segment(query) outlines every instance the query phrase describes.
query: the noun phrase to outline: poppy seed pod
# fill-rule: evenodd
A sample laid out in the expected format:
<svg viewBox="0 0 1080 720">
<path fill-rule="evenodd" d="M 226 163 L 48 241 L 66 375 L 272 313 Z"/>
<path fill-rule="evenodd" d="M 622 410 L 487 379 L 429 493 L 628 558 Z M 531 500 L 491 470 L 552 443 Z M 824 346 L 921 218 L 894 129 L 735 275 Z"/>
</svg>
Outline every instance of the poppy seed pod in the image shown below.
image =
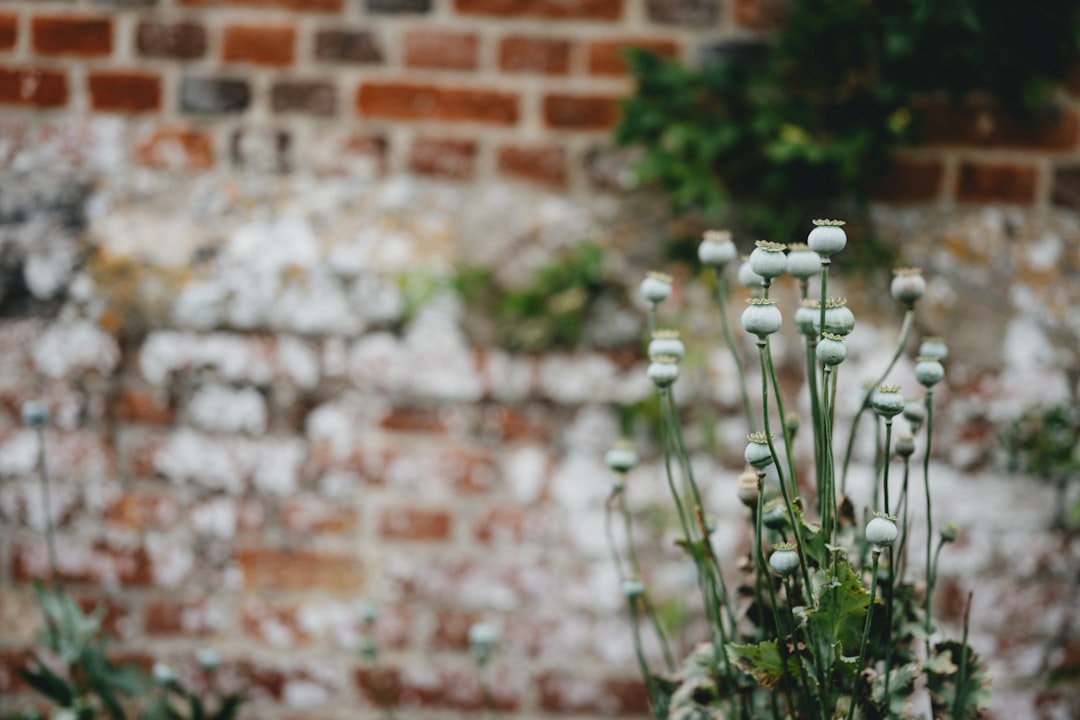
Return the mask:
<svg viewBox="0 0 1080 720">
<path fill-rule="evenodd" d="M 795 545 L 787 543 L 781 543 L 775 547 L 769 558 L 769 564 L 773 571 L 782 576 L 788 576 L 795 572 L 799 567 L 799 556 Z"/>
<path fill-rule="evenodd" d="M 780 329 L 782 322 L 782 316 L 780 310 L 776 307 L 774 299 L 750 298 L 748 304 L 741 317 L 742 326 L 748 332 L 757 336 L 762 340 L 767 336 L 774 333 Z"/>
<path fill-rule="evenodd" d="M 955 541 L 958 537 L 959 529 L 953 522 L 946 522 L 939 530 L 939 537 L 943 543 L 950 543 Z"/>
<path fill-rule="evenodd" d="M 891 546 L 895 541 L 898 535 L 898 531 L 895 518 L 884 513 L 875 513 L 875 517 L 870 520 L 867 525 L 865 531 L 865 536 L 868 542 L 879 547 L 884 547 Z"/>
<path fill-rule="evenodd" d="M 890 293 L 894 299 L 910 309 L 926 292 L 926 283 L 920 268 L 899 268 L 894 271 L 894 276 L 890 285 Z"/>
<path fill-rule="evenodd" d="M 645 277 L 640 286 L 640 290 L 643 296 L 650 304 L 655 305 L 663 301 L 670 295 L 672 288 L 672 278 L 667 274 L 656 272 L 648 272 Z"/>
<path fill-rule="evenodd" d="M 905 403 L 903 412 L 903 416 L 911 426 L 913 432 L 917 432 L 925 420 L 926 414 L 925 406 L 921 400 L 910 400 Z"/>
<path fill-rule="evenodd" d="M 854 314 L 847 306 L 846 298 L 840 297 L 826 299 L 825 322 L 825 332 L 841 336 L 846 336 L 852 332 L 855 322 Z"/>
<path fill-rule="evenodd" d="M 678 330 L 659 329 L 652 332 L 652 339 L 649 344 L 648 349 L 648 357 L 652 360 L 660 356 L 668 356 L 676 358 L 678 360 L 682 360 L 685 355 L 685 347 L 679 336 Z"/>
<path fill-rule="evenodd" d="M 887 419 L 891 419 L 903 411 L 905 404 L 904 398 L 900 395 L 898 386 L 881 385 L 877 387 L 871 397 L 871 407 L 878 415 Z"/>
<path fill-rule="evenodd" d="M 764 526 L 774 530 L 782 528 L 787 524 L 788 519 L 786 510 L 786 506 L 782 498 L 776 498 L 771 501 L 763 508 L 762 517 L 762 522 Z"/>
<path fill-rule="evenodd" d="M 817 328 L 820 321 L 820 301 L 809 299 L 805 299 L 800 302 L 800 306 L 796 311 L 794 318 L 794 323 L 801 334 L 812 337 L 816 336 L 820 333 Z"/>
<path fill-rule="evenodd" d="M 943 361 L 947 359 L 948 355 L 948 349 L 944 339 L 937 337 L 926 337 L 920 344 L 918 352 L 918 356 L 922 357 L 933 358 Z"/>
<path fill-rule="evenodd" d="M 626 440 L 618 440 L 605 452 L 605 462 L 609 468 L 616 472 L 623 473 L 629 472 L 636 465 L 638 458 L 637 454 L 632 444 Z"/>
<path fill-rule="evenodd" d="M 766 241 L 757 241 L 755 249 L 751 252 L 748 262 L 751 268 L 757 275 L 771 280 L 784 274 L 788 263 L 784 245 Z"/>
<path fill-rule="evenodd" d="M 708 230 L 704 233 L 702 242 L 698 245 L 698 256 L 702 264 L 713 267 L 718 270 L 723 268 L 738 257 L 738 253 L 729 231 Z"/>
<path fill-rule="evenodd" d="M 846 244 L 846 234 L 842 228 L 844 221 L 819 219 L 812 222 L 815 226 L 808 236 L 807 243 L 811 249 L 824 259 L 828 259 L 831 255 L 843 250 Z"/>
<path fill-rule="evenodd" d="M 760 491 L 757 472 L 751 468 L 748 468 L 738 476 L 738 482 L 737 495 L 740 501 L 746 506 L 750 508 L 756 507 Z"/>
<path fill-rule="evenodd" d="M 918 382 L 927 388 L 931 388 L 938 383 L 944 378 L 944 369 L 941 363 L 938 359 L 931 357 L 920 357 L 916 359 L 915 376 Z"/>
<path fill-rule="evenodd" d="M 817 346 L 817 356 L 820 363 L 825 366 L 832 367 L 842 363 L 846 356 L 846 347 L 841 336 L 829 333 L 825 333 L 822 337 Z"/>
<path fill-rule="evenodd" d="M 634 577 L 629 577 L 624 580 L 622 584 L 622 591 L 627 598 L 637 598 L 645 595 L 645 584 L 640 578 Z"/>
<path fill-rule="evenodd" d="M 738 280 L 741 285 L 750 289 L 757 289 L 762 287 L 765 279 L 754 271 L 749 263 L 748 257 L 744 256 L 738 270 Z"/>
<path fill-rule="evenodd" d="M 658 388 L 665 388 L 673 384 L 678 376 L 678 364 L 676 358 L 669 356 L 661 356 L 654 359 L 649 365 L 647 369 L 648 376 Z"/>
<path fill-rule="evenodd" d="M 748 464 L 756 468 L 760 469 L 770 465 L 773 461 L 772 453 L 768 443 L 768 437 L 762 432 L 756 432 L 747 436 L 748 441 L 744 453 L 744 458 Z"/>
<path fill-rule="evenodd" d="M 787 273 L 801 280 L 806 280 L 817 275 L 820 271 L 821 265 L 821 257 L 804 244 L 791 244 L 789 248 L 787 259 Z"/>
<path fill-rule="evenodd" d="M 897 455 L 904 458 L 908 458 L 912 456 L 915 450 L 914 437 L 909 434 L 903 434 L 897 439 L 896 450 Z"/>
</svg>

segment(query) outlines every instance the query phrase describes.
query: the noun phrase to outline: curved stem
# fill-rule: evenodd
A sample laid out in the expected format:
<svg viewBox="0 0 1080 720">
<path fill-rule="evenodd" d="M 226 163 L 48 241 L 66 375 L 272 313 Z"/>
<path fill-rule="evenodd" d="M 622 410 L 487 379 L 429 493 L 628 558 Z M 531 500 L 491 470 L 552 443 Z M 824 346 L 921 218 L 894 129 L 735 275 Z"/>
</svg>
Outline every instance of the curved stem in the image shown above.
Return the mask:
<svg viewBox="0 0 1080 720">
<path fill-rule="evenodd" d="M 626 575 L 615 538 L 613 528 L 613 502 L 622 491 L 619 487 L 615 487 L 609 495 L 604 504 L 605 512 L 605 533 L 609 549 L 620 585 L 626 579 Z"/>
<path fill-rule="evenodd" d="M 768 370 L 777 406 L 777 410 L 781 425 L 788 467 L 790 485 L 792 496 L 797 499 L 799 494 L 794 462 L 794 454 L 792 446 L 792 438 L 785 419 L 786 418 L 777 376 L 772 358 L 770 345 L 766 343 L 766 352 L 768 356 Z"/>
<path fill-rule="evenodd" d="M 873 390 L 885 381 L 897 362 L 907 344 L 914 320 L 914 308 L 906 310 L 901 329 L 898 343 L 890 362 L 883 373 L 868 389 L 864 395 L 863 400 L 852 422 L 846 445 L 841 477 L 841 492 L 846 492 L 846 481 L 859 421 L 862 415 L 869 407 Z"/>
<path fill-rule="evenodd" d="M 627 602 L 636 658 L 645 683 L 652 713 L 659 720 L 663 720 L 666 714 L 664 708 L 659 706 L 656 701 L 655 678 L 648 665 L 641 640 L 637 607 L 637 599 L 628 595 Z"/>
<path fill-rule="evenodd" d="M 757 430 L 748 391 L 743 364 L 732 331 L 728 315 L 727 296 L 728 289 L 726 281 L 720 272 L 716 272 L 716 287 L 715 296 L 718 304 L 723 338 L 735 363 L 743 406 L 750 432 L 754 432 Z"/>
<path fill-rule="evenodd" d="M 619 508 L 623 517 L 627 551 L 627 556 L 631 572 L 641 578 L 642 573 L 636 550 L 632 527 L 632 521 L 624 489 L 618 493 Z M 673 672 L 676 666 L 670 647 L 669 639 L 650 599 L 646 593 L 643 597 L 643 607 L 654 629 L 668 670 Z"/>
<path fill-rule="evenodd" d="M 876 596 L 877 579 L 879 559 L 881 550 L 876 547 L 872 550 L 873 558 L 870 596 L 860 649 L 858 661 L 856 665 L 855 684 L 852 690 L 852 695 L 847 720 L 852 720 L 859 695 L 859 680 L 865 660 L 867 647 L 869 642 L 871 623 Z"/>
<path fill-rule="evenodd" d="M 926 527 L 927 531 L 926 548 L 926 592 L 924 612 L 926 636 L 925 641 L 927 657 L 929 659 L 930 647 L 930 637 L 932 630 L 931 605 L 935 579 L 933 575 L 931 563 L 931 550 L 933 535 L 932 510 L 929 477 L 929 469 L 932 445 L 933 405 L 932 401 L 933 393 L 928 387 L 925 400 L 926 414 L 926 447 L 923 466 L 924 484 L 926 503 Z"/>
</svg>

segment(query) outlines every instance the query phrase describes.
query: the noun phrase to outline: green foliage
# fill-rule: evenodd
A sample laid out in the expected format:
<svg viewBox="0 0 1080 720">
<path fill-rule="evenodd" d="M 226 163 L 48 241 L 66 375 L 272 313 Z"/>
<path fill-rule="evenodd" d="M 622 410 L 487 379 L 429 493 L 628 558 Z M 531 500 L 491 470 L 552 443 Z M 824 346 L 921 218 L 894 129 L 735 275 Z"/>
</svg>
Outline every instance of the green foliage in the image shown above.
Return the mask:
<svg viewBox="0 0 1080 720">
<path fill-rule="evenodd" d="M 520 287 L 504 287 L 489 270 L 473 268 L 461 269 L 452 281 L 453 286 L 471 306 L 496 320 L 495 341 L 501 346 L 514 351 L 536 351 L 542 349 L 576 347 L 581 344 L 596 300 L 610 289 L 605 273 L 605 253 L 603 247 L 591 242 L 584 242 L 564 253 L 554 261 L 540 268 L 530 282 Z"/>
<path fill-rule="evenodd" d="M 637 169 L 642 180 L 659 185 L 677 210 L 701 212 L 707 221 L 739 226 L 772 241 L 792 242 L 808 221 L 840 203 L 847 218 L 857 214 L 898 147 L 917 140 L 920 119 L 917 98 L 943 93 L 957 99 L 979 92 L 999 98 L 1004 108 L 1033 111 L 1048 98 L 1048 91 L 1080 57 L 1077 28 L 1078 0 L 1050 0 L 1040 3 L 991 3 L 969 0 L 942 3 L 931 0 L 801 0 L 788 4 L 788 17 L 769 45 L 734 44 L 720 51 L 721 58 L 694 70 L 638 50 L 628 57 L 639 88 L 626 102 L 615 136 L 617 143 L 639 145 L 645 151 Z M 851 257 L 855 264 L 885 260 L 881 246 L 869 246 L 869 255 Z"/>
<path fill-rule="evenodd" d="M 138 666 L 131 664 L 116 665 L 107 656 L 107 637 L 102 626 L 104 607 L 87 614 L 63 589 L 46 587 L 38 582 L 34 588 L 46 622 L 38 637 L 42 651 L 34 653 L 31 666 L 21 670 L 21 676 L 31 688 L 61 710 L 53 717 L 64 717 L 73 720 L 122 720 L 133 715 L 135 707 L 141 720 L 234 720 L 243 701 L 241 694 L 223 696 L 214 712 L 206 709 L 204 699 L 186 689 L 176 678 L 170 678 L 156 687 Z M 31 711 L 21 717 L 37 719 L 41 716 Z"/>
<path fill-rule="evenodd" d="M 1052 479 L 1080 475 L 1080 415 L 1076 408 L 1066 405 L 1057 405 L 1045 409 L 1033 408 L 1028 410 L 1005 429 L 1000 437 L 1008 456 L 1009 471 L 1024 473 L 1033 477 Z"/>
<path fill-rule="evenodd" d="M 955 641 L 946 641 L 935 645 L 934 655 L 926 664 L 928 683 L 934 718 L 941 720 L 975 720 L 984 716 L 989 707 L 990 695 L 990 683 L 985 666 L 970 647 Z"/>
</svg>

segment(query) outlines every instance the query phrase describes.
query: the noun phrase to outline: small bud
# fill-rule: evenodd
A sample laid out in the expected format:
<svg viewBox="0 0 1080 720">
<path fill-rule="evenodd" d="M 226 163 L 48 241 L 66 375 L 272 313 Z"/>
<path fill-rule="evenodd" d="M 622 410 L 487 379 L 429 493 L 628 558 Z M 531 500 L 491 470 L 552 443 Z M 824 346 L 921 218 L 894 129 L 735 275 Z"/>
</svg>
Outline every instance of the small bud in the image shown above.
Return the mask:
<svg viewBox="0 0 1080 720">
<path fill-rule="evenodd" d="M 648 357 L 653 360 L 662 355 L 671 356 L 681 361 L 685 356 L 685 347 L 682 341 L 678 330 L 668 329 L 658 329 L 653 332 L 651 341 L 648 346 Z"/>
<path fill-rule="evenodd" d="M 789 244 L 788 263 L 788 273 L 801 280 L 806 280 L 819 274 L 821 266 L 821 257 L 804 244 Z"/>
<path fill-rule="evenodd" d="M 738 281 L 745 287 L 752 289 L 760 289 L 763 285 L 765 279 L 753 270 L 748 261 L 748 257 L 744 257 L 742 262 L 738 270 Z"/>
<path fill-rule="evenodd" d="M 665 388 L 673 384 L 678 376 L 678 364 L 676 358 L 669 356 L 661 356 L 654 359 L 649 365 L 647 369 L 648 376 L 658 388 Z"/>
<path fill-rule="evenodd" d="M 890 292 L 893 298 L 909 309 L 913 308 L 914 304 L 925 294 L 927 287 L 920 268 L 899 268 L 894 271 L 894 276 L 890 286 Z"/>
<path fill-rule="evenodd" d="M 772 454 L 768 444 L 768 439 L 764 432 L 755 432 L 747 436 L 748 442 L 744 451 L 744 458 L 748 464 L 756 468 L 760 469 L 770 465 L 773 461 Z"/>
<path fill-rule="evenodd" d="M 653 305 L 658 304 L 664 300 L 670 295 L 672 288 L 672 277 L 666 274 L 657 272 L 648 272 L 645 277 L 640 286 L 640 290 L 646 301 Z"/>
<path fill-rule="evenodd" d="M 769 335 L 778 331 L 782 324 L 782 316 L 780 311 L 775 305 L 776 301 L 772 299 L 750 298 L 748 304 L 741 317 L 742 326 L 748 332 L 757 336 L 762 340 Z"/>
<path fill-rule="evenodd" d="M 880 416 L 887 419 L 891 419 L 903 411 L 905 404 L 903 397 L 899 394 L 899 387 L 886 385 L 881 385 L 876 388 L 871 397 L 871 408 Z"/>
<path fill-rule="evenodd" d="M 22 420 L 26 425 L 35 429 L 42 429 L 48 424 L 49 418 L 48 410 L 45 404 L 39 400 L 31 400 L 23 403 L 21 410 Z"/>
<path fill-rule="evenodd" d="M 932 357 L 920 357 L 916 359 L 915 374 L 917 381 L 925 387 L 929 389 L 941 381 L 944 377 L 944 369 L 940 361 Z"/>
<path fill-rule="evenodd" d="M 757 241 L 755 249 L 751 253 L 748 261 L 751 268 L 755 273 L 763 278 L 772 279 L 783 275 L 787 268 L 787 258 L 784 245 L 766 241 Z"/>
<path fill-rule="evenodd" d="M 959 529 L 953 522 L 946 522 L 939 530 L 939 535 L 943 543 L 952 543 L 958 538 Z"/>
<path fill-rule="evenodd" d="M 789 435 L 794 436 L 797 432 L 800 426 L 800 419 L 797 413 L 793 411 L 786 413 L 784 420 L 785 427 Z"/>
<path fill-rule="evenodd" d="M 153 664 L 151 672 L 154 680 L 158 685 L 167 686 L 174 684 L 177 680 L 177 676 L 175 670 L 169 665 L 160 661 L 158 661 Z"/>
<path fill-rule="evenodd" d="M 865 536 L 868 542 L 879 547 L 884 547 L 891 546 L 895 541 L 898 535 L 898 531 L 895 518 L 884 513 L 875 513 L 875 517 L 870 520 L 865 529 Z"/>
<path fill-rule="evenodd" d="M 703 239 L 698 248 L 698 256 L 701 263 L 721 270 L 738 257 L 738 253 L 729 231 L 708 230 L 703 234 Z"/>
<path fill-rule="evenodd" d="M 605 463 L 614 471 L 620 473 L 625 473 L 630 471 L 637 463 L 638 457 L 632 443 L 626 440 L 618 440 L 605 452 Z"/>
<path fill-rule="evenodd" d="M 769 564 L 773 571 L 782 576 L 788 576 L 795 572 L 799 567 L 800 563 L 798 553 L 794 544 L 782 543 L 775 547 L 769 558 Z"/>
<path fill-rule="evenodd" d="M 490 661 L 491 654 L 497 635 L 494 627 L 486 623 L 475 623 L 469 628 L 468 637 L 473 658 L 477 665 L 482 666 L 486 665 Z"/>
<path fill-rule="evenodd" d="M 827 258 L 834 254 L 843 250 L 846 245 L 846 234 L 842 228 L 844 221 L 819 219 L 812 222 L 815 226 L 808 236 L 807 243 L 811 249 L 823 258 Z"/>
</svg>

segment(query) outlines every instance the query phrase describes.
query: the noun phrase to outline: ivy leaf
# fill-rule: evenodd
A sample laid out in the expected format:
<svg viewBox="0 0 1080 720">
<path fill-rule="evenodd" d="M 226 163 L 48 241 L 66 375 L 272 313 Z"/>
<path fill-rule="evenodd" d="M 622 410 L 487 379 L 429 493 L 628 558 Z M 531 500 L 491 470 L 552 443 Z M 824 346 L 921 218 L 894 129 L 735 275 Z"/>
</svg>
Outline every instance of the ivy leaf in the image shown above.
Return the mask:
<svg viewBox="0 0 1080 720">
<path fill-rule="evenodd" d="M 935 645 L 934 656 L 927 664 L 928 676 L 927 686 L 930 693 L 933 717 L 939 720 L 977 720 L 985 716 L 990 700 L 989 681 L 985 665 L 970 647 L 955 641 L 946 641 Z"/>
</svg>

